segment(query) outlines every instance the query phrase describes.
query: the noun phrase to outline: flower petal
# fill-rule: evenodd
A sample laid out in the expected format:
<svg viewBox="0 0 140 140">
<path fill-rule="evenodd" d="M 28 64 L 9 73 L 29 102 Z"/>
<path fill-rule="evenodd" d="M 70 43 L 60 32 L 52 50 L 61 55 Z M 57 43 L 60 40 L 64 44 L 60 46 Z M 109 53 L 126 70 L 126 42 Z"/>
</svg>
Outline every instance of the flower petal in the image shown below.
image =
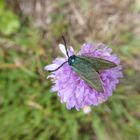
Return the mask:
<svg viewBox="0 0 140 140">
<path fill-rule="evenodd" d="M 50 71 L 55 69 L 59 66 L 55 64 L 51 64 L 46 66 L 45 66 L 44 70 L 49 70 L 47 71 L 51 70 Z"/>
<path fill-rule="evenodd" d="M 63 44 L 59 44 L 59 47 L 62 53 L 67 57 L 65 46 Z"/>
<path fill-rule="evenodd" d="M 91 111 L 91 107 L 89 106 L 84 106 L 83 110 L 84 114 L 89 114 Z"/>
</svg>

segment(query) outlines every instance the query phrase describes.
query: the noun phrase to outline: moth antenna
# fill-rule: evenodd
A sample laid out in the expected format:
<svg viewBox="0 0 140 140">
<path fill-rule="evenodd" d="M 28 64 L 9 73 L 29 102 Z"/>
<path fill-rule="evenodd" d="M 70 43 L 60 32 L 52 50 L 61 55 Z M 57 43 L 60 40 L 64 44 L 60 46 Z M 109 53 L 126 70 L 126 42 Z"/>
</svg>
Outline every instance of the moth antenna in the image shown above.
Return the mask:
<svg viewBox="0 0 140 140">
<path fill-rule="evenodd" d="M 69 56 L 67 46 L 66 41 L 64 36 L 62 34 L 62 39 L 63 39 L 66 52 L 66 53 L 69 59 Z"/>
<path fill-rule="evenodd" d="M 61 68 L 64 64 L 68 62 L 69 61 L 66 61 L 63 63 L 57 68 L 53 70 L 48 71 L 50 72 L 54 72 Z"/>
</svg>

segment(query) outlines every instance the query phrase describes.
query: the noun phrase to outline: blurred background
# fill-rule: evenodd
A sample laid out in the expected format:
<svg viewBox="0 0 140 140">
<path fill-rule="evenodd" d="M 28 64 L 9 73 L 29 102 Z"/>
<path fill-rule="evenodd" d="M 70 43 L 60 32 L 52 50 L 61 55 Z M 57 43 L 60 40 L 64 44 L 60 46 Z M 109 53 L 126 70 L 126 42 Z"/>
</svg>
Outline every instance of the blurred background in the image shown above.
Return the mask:
<svg viewBox="0 0 140 140">
<path fill-rule="evenodd" d="M 81 0 L 79 1 L 71 0 L 0 0 L 0 140 L 86 140 L 140 140 L 140 0 Z M 66 109 L 65 104 L 61 104 L 59 99 L 56 94 L 52 94 L 50 90 L 52 83 L 46 79 L 48 73 L 43 70 L 44 66 L 50 64 L 54 58 L 62 55 L 58 48 L 58 44 L 62 42 L 61 36 L 62 34 L 66 37 L 67 43 L 72 46 L 78 51 L 83 43 L 88 42 L 96 43 L 103 42 L 113 49 L 113 50 L 120 58 L 122 63 L 124 76 L 113 95 L 109 100 L 109 101 L 96 107 L 92 107 L 91 113 L 85 114 L 82 110 L 78 112 L 74 109 L 70 111 Z"/>
</svg>

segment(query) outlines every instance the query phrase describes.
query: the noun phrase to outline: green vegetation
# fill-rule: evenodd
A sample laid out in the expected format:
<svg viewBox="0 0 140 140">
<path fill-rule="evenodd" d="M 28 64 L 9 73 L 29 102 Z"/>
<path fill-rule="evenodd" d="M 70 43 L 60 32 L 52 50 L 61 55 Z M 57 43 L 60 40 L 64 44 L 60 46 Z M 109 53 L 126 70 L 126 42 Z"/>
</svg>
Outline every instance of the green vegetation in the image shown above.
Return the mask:
<svg viewBox="0 0 140 140">
<path fill-rule="evenodd" d="M 62 33 L 67 34 L 65 38 L 69 38 L 68 43 L 74 46 L 80 46 L 85 40 L 89 40 L 93 42 L 88 34 L 89 31 L 83 33 L 87 34 L 89 38 L 83 34 L 77 34 L 82 31 L 73 31 L 75 26 L 70 24 L 67 20 L 65 22 L 64 18 L 70 13 L 67 13 L 67 2 L 61 2 L 53 6 L 57 9 L 65 8 L 65 12 L 61 15 L 57 12 L 50 14 L 52 23 L 47 26 L 47 31 L 34 25 L 34 19 L 28 16 L 23 20 L 23 18 L 20 14 L 9 8 L 11 6 L 1 0 L 0 3 L 0 140 L 72 140 L 136 140 L 140 139 L 140 85 L 140 58 L 139 54 L 140 50 L 140 46 L 139 33 L 137 36 L 132 32 L 130 28 L 121 30 L 118 31 L 117 42 L 113 43 L 112 40 L 114 33 L 107 35 L 110 37 L 104 42 L 108 42 L 113 49 L 120 57 L 122 61 L 124 77 L 121 81 L 113 95 L 109 101 L 97 107 L 92 107 L 92 112 L 86 116 L 82 110 L 78 112 L 75 110 L 67 110 L 64 104 L 61 104 L 56 94 L 50 92 L 51 84 L 50 80 L 45 80 L 48 73 L 43 70 L 44 66 L 51 63 L 52 59 L 58 55 L 56 46 L 61 42 L 61 37 Z M 81 6 L 81 9 L 86 10 L 89 5 L 85 4 L 85 8 Z M 81 3 L 86 3 L 83 0 Z"/>
</svg>

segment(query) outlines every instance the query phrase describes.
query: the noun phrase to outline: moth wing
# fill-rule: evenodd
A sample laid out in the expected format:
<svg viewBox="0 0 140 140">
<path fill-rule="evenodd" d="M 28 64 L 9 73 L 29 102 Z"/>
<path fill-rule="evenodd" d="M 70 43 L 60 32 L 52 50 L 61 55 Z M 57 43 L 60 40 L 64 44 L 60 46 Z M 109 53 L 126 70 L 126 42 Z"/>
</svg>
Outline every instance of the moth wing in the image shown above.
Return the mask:
<svg viewBox="0 0 140 140">
<path fill-rule="evenodd" d="M 118 65 L 110 61 L 100 58 L 93 57 L 87 56 L 77 56 L 80 57 L 82 59 L 84 59 L 88 61 L 93 67 L 97 72 L 101 70 L 104 70 L 112 68 L 117 66 Z"/>
<path fill-rule="evenodd" d="M 94 69 L 90 63 L 87 63 L 87 61 L 77 57 L 76 61 L 72 66 L 73 70 L 78 74 L 80 78 L 84 80 L 89 86 L 93 88 L 99 92 L 103 92 L 104 91 L 103 88 L 101 80 L 99 75 Z"/>
</svg>

